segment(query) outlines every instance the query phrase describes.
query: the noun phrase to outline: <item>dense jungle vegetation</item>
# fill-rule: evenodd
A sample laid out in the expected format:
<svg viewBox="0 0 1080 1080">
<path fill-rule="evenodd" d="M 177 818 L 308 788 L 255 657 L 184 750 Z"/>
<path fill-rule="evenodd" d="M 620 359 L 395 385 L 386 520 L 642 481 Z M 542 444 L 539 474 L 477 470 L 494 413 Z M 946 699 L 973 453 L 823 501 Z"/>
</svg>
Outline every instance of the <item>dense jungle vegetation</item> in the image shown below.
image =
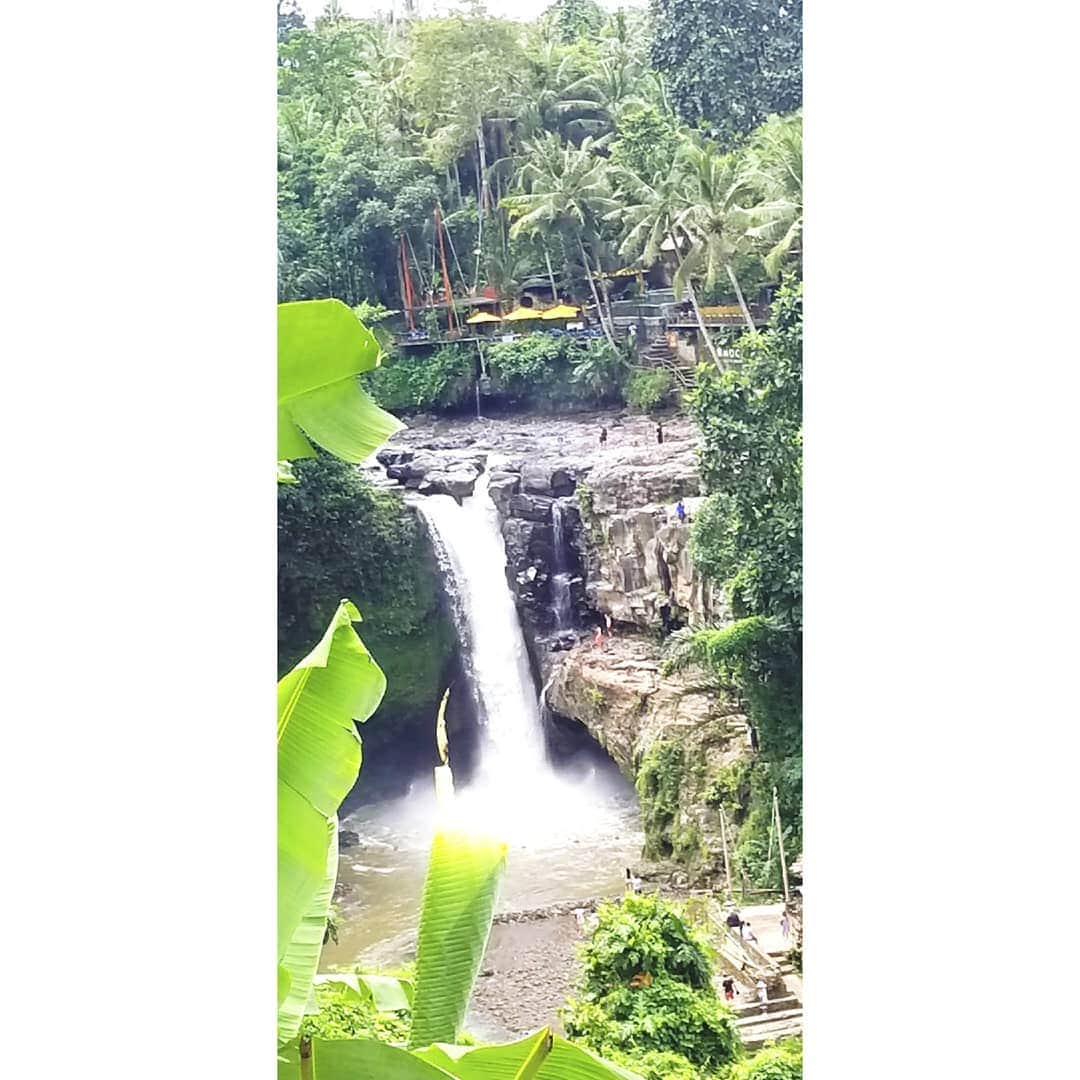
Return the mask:
<svg viewBox="0 0 1080 1080">
<path fill-rule="evenodd" d="M 673 635 L 668 644 L 670 666 L 701 665 L 745 700 L 761 746 L 754 762 L 713 778 L 709 797 L 730 810 L 738 831 L 738 857 L 759 881 L 766 875 L 772 789 L 777 788 L 789 852 L 801 851 L 801 518 L 802 250 L 801 1 L 654 0 L 646 7 L 610 12 L 589 0 L 560 0 L 531 23 L 492 18 L 478 4 L 456 14 L 424 19 L 348 18 L 333 5 L 310 26 L 288 0 L 278 3 L 279 143 L 279 301 L 339 299 L 375 331 L 347 380 L 370 429 L 337 445 L 319 438 L 317 419 L 301 393 L 280 438 L 279 513 L 279 762 L 288 758 L 312 700 L 329 690 L 314 681 L 340 664 L 353 671 L 352 698 L 326 713 L 341 762 L 332 781 L 315 780 L 300 756 L 290 766 L 324 820 L 335 812 L 360 767 L 360 753 L 340 727 L 366 718 L 365 739 L 378 746 L 381 717 L 428 716 L 454 645 L 433 571 L 397 496 L 370 488 L 352 465 L 385 439 L 392 424 L 366 409 L 372 401 L 396 414 L 469 409 L 478 369 L 476 347 L 444 340 L 421 354 L 394 347 L 388 330 L 404 305 L 405 273 L 422 303 L 481 291 L 515 299 L 529 280 L 547 280 L 558 297 L 594 308 L 601 335 L 585 341 L 536 332 L 483 346 L 494 398 L 509 407 L 548 407 L 625 402 L 636 408 L 686 407 L 704 436 L 700 467 L 709 497 L 692 525 L 692 559 L 728 596 L 734 624 Z M 416 1050 L 430 1042 L 465 1042 L 461 1021 L 482 951 L 503 852 L 448 846 L 461 863 L 434 855 L 419 936 L 429 942 L 415 980 L 359 981 L 311 987 L 336 872 L 336 834 L 279 820 L 279 849 L 293 844 L 278 876 L 289 919 L 279 918 L 279 1020 L 285 1075 L 343 1075 L 468 1073 L 469 1053 L 453 1062 Z M 712 991 L 709 952 L 678 908 L 641 897 L 604 910 L 584 958 L 584 978 L 564 1018 L 571 1039 L 645 1077 L 791 1080 L 802 1075 L 800 1042 L 744 1056 L 729 1012 Z M 665 260 L 704 332 L 701 305 L 728 302 L 744 311 L 745 327 L 723 340 L 703 332 L 705 355 L 694 390 L 676 402 L 668 373 L 642 368 L 610 317 L 615 271 Z M 474 1050 L 476 1070 L 497 1059 L 522 1069 L 548 1052 L 569 1071 L 534 1075 L 618 1076 L 565 1041 Z M 439 921 L 467 922 L 468 946 L 447 970 L 432 965 Z M 779 286 L 768 328 L 755 329 L 745 305 L 766 284 Z M 676 753 L 664 749 L 653 767 L 657 800 L 679 781 Z M 463 895 L 457 873 L 469 876 L 474 905 L 440 912 L 439 897 Z M 302 1020 L 309 992 L 325 1007 L 318 1019 Z M 352 628 L 356 608 L 338 602 L 347 595 L 363 614 L 362 642 Z M 445 224 L 447 272 L 443 270 L 435 215 Z M 314 1072 L 304 1050 L 296 1035 L 315 1040 Z M 644 972 L 649 985 L 630 990 L 627 980 Z M 720 345 L 737 349 L 736 362 L 721 361 Z M 329 452 L 310 456 L 306 436 Z M 313 645 L 326 667 L 308 667 Z M 430 310 L 426 329 L 444 327 Z"/>
</svg>

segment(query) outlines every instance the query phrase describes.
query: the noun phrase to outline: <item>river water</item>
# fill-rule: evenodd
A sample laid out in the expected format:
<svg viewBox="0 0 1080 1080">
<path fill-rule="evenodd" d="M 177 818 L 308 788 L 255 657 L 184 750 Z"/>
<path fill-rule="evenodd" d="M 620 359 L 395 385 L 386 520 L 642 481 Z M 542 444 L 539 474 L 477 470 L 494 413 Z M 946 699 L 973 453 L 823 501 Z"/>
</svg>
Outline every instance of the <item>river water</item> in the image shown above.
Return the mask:
<svg viewBox="0 0 1080 1080">
<path fill-rule="evenodd" d="M 643 842 L 635 792 L 610 761 L 598 755 L 555 768 L 547 761 L 537 697 L 514 601 L 505 577 L 506 555 L 495 505 L 488 494 L 486 470 L 478 480 L 474 494 L 458 503 L 448 495 L 417 497 L 414 504 L 426 519 L 440 560 L 463 649 L 469 692 L 474 696 L 481 727 L 480 761 L 472 781 L 457 794 L 459 813 L 510 845 L 498 910 L 524 910 L 593 896 L 618 895 L 625 888 L 625 868 L 636 866 Z M 424 875 L 435 819 L 434 783 L 419 781 L 405 798 L 354 810 L 342 820 L 342 828 L 359 835 L 359 843 L 342 850 L 338 878 L 344 895 L 339 901 L 338 941 L 323 947 L 323 968 L 345 965 L 389 966 L 408 958 L 413 947 Z"/>
</svg>

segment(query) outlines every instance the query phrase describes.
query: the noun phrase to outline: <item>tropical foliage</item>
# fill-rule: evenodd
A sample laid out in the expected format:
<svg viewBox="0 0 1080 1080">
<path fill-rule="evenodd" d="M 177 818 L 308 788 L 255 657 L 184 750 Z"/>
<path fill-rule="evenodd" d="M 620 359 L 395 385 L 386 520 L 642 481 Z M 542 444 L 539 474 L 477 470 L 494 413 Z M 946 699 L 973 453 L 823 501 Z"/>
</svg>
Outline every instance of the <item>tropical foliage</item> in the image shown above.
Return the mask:
<svg viewBox="0 0 1080 1080">
<path fill-rule="evenodd" d="M 700 464 L 710 495 L 692 524 L 691 549 L 695 564 L 725 590 L 737 621 L 729 627 L 677 635 L 671 653 L 671 664 L 704 663 L 746 698 L 760 741 L 760 754 L 751 775 L 749 813 L 739 836 L 742 861 L 757 878 L 764 870 L 771 844 L 772 788 L 777 789 L 788 852 L 801 850 L 802 814 L 802 284 L 790 277 L 778 293 L 769 330 L 740 339 L 741 364 L 719 375 L 703 368 L 697 388 L 687 401 L 705 439 Z"/>
<path fill-rule="evenodd" d="M 591 939 L 581 949 L 583 968 L 578 997 L 570 1001 L 565 1014 L 566 1032 L 603 1053 L 635 1052 L 676 1058 L 677 1070 L 689 1064 L 711 1072 L 738 1058 L 741 1048 L 730 1011 L 717 998 L 711 982 L 712 970 L 705 938 L 691 926 L 682 908 L 657 896 L 630 896 L 618 904 L 603 904 L 598 910 L 598 923 Z"/>
<path fill-rule="evenodd" d="M 671 98 L 681 117 L 687 122 L 706 126 L 728 145 L 747 133 L 772 113 L 782 113 L 800 106 L 802 98 L 802 0 L 652 0 L 655 30 L 651 53 L 652 62 L 669 80 Z"/>
<path fill-rule="evenodd" d="M 399 493 L 375 490 L 355 467 L 325 454 L 295 463 L 297 483 L 278 487 L 278 671 L 284 673 L 314 646 L 342 596 L 352 597 L 365 616 L 363 641 L 387 678 L 386 694 L 365 728 L 365 754 L 376 767 L 373 775 L 382 787 L 384 762 L 427 768 L 434 763 L 430 722 L 449 677 L 457 639 L 444 607 L 436 567 L 414 512 L 407 510 Z"/>
<path fill-rule="evenodd" d="M 798 262 L 802 193 L 791 190 L 792 153 L 801 177 L 801 141 L 789 137 L 802 120 L 769 120 L 801 106 L 801 4 L 662 0 L 651 13 L 634 9 L 608 14 L 588 0 L 566 0 L 530 24 L 492 18 L 478 11 L 424 19 L 349 18 L 331 9 L 311 27 L 298 25 L 295 11 L 279 24 L 279 283 L 283 301 L 326 296 L 398 310 L 406 306 L 406 275 L 417 306 L 440 299 L 445 290 L 435 213 L 445 222 L 447 279 L 458 296 L 486 285 L 509 298 L 528 280 L 548 281 L 558 294 L 591 304 L 608 341 L 615 338 L 606 273 L 638 258 L 648 262 L 675 232 L 678 285 L 737 299 L 736 281 L 744 290 Z M 424 393 L 387 390 L 383 398 L 420 408 Z"/>
</svg>

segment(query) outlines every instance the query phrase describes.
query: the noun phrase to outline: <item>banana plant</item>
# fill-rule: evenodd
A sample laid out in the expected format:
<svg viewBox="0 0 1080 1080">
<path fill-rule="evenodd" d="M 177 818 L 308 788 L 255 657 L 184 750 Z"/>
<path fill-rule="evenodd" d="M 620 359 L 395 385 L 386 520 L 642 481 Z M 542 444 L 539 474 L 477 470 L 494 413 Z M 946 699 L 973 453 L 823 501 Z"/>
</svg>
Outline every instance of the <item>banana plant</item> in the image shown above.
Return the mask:
<svg viewBox="0 0 1080 1080">
<path fill-rule="evenodd" d="M 457 818 L 445 723 L 448 690 L 441 701 L 436 724 L 436 742 L 441 761 L 435 772 L 438 818 L 423 893 L 419 925 L 415 987 L 389 977 L 354 975 L 315 976 L 317 981 L 340 981 L 382 1012 L 412 1009 L 408 1049 L 370 1038 L 294 1041 L 280 1050 L 278 1061 L 278 1080 L 369 1080 L 378 1076 L 403 1080 L 597 1080 L 641 1080 L 635 1074 L 605 1061 L 544 1029 L 513 1043 L 478 1048 L 455 1045 L 490 931 L 493 910 L 506 859 L 506 844 L 465 827 Z"/>
<path fill-rule="evenodd" d="M 361 762 L 361 743 L 353 722 L 366 720 L 376 709 L 385 691 L 386 679 L 352 626 L 361 616 L 353 603 L 343 599 L 318 645 L 278 682 L 277 750 L 278 754 L 278 968 L 279 1042 L 295 1038 L 309 997 L 323 939 L 337 871 L 337 810 L 356 780 Z"/>
<path fill-rule="evenodd" d="M 360 463 L 403 425 L 400 421 L 377 406 L 360 385 L 357 376 L 378 366 L 382 350 L 376 337 L 341 300 L 329 299 L 278 304 L 278 462 L 316 456 L 312 441 L 346 462 Z M 289 483 L 290 472 L 279 465 L 279 479 Z"/>
<path fill-rule="evenodd" d="M 480 1047 L 435 1044 L 412 1052 L 371 1039 L 333 1040 L 313 1040 L 310 1045 L 284 1056 L 279 1067 L 279 1080 L 295 1080 L 302 1068 L 311 1080 L 372 1080 L 377 1077 L 398 1080 L 642 1080 L 637 1074 L 604 1060 L 544 1028 L 513 1043 Z"/>
</svg>

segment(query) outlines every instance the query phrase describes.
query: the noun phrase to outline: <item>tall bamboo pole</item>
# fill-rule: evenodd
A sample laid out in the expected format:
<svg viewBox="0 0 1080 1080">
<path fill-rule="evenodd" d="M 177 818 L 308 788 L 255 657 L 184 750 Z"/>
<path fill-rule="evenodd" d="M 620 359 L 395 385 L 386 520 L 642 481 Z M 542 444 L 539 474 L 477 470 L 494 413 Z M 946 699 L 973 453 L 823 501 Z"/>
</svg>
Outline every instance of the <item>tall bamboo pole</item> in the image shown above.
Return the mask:
<svg viewBox="0 0 1080 1080">
<path fill-rule="evenodd" d="M 726 891 L 729 899 L 733 899 L 734 896 L 726 835 L 726 813 L 722 805 L 720 808 L 721 828 L 721 833 L 726 882 Z"/>
<path fill-rule="evenodd" d="M 785 856 L 783 845 L 781 821 L 778 800 L 777 788 L 773 786 L 773 806 L 777 833 L 779 854 L 782 872 L 784 896 L 785 904 L 789 902 L 789 893 L 788 880 Z"/>
</svg>

